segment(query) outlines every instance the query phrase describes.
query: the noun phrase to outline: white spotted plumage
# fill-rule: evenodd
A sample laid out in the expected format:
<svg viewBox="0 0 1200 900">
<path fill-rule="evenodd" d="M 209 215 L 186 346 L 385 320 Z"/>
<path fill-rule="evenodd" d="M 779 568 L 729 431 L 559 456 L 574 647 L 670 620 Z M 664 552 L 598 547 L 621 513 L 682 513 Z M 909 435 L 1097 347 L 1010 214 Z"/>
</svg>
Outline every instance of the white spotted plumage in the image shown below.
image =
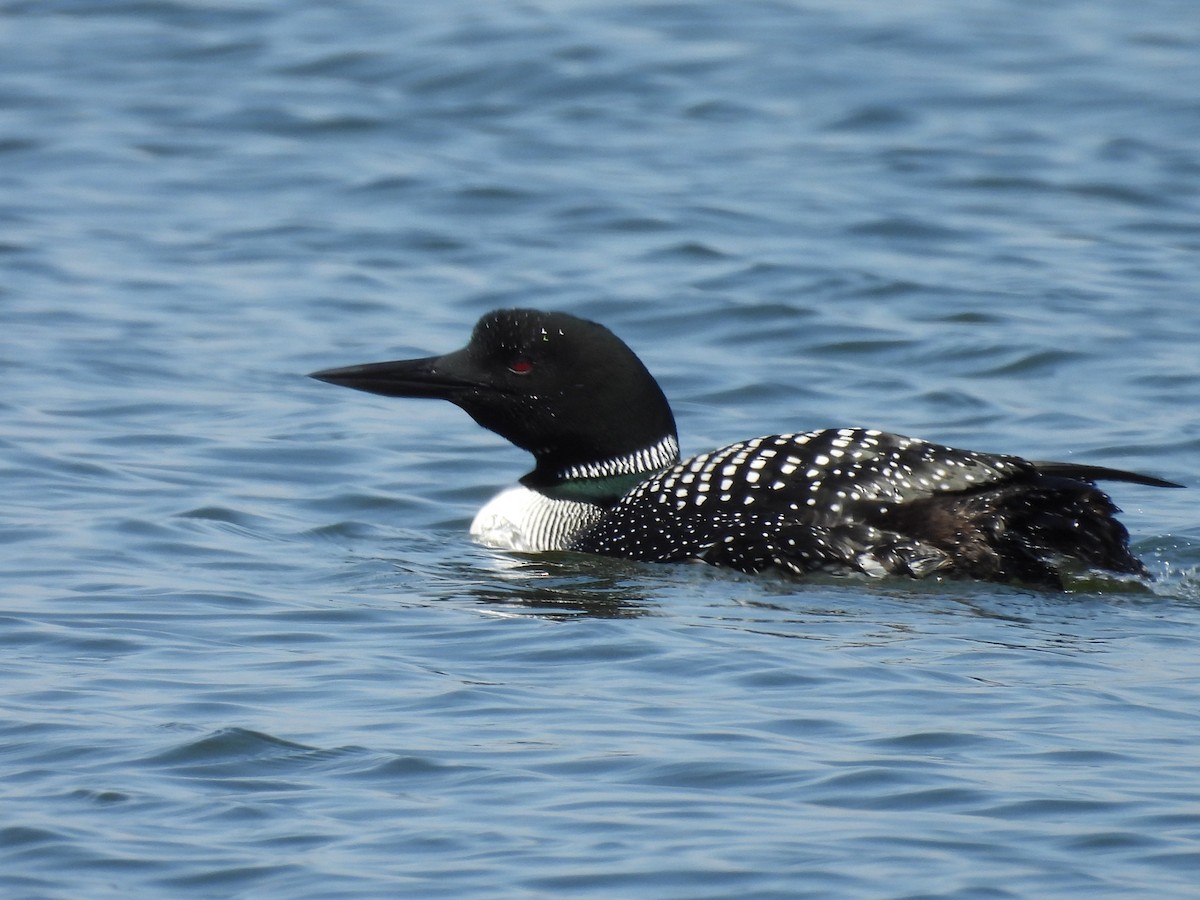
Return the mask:
<svg viewBox="0 0 1200 900">
<path fill-rule="evenodd" d="M 861 541 L 834 540 L 826 531 L 846 524 L 846 506 L 870 501 L 882 515 L 893 505 L 940 492 L 952 492 L 1006 478 L 1030 465 L 1014 458 L 958 450 L 874 430 L 848 428 L 755 438 L 692 457 L 651 475 L 620 498 L 611 510 L 592 503 L 555 499 L 524 487 L 508 489 L 479 511 L 470 532 L 489 547 L 530 551 L 572 548 L 657 561 L 705 555 L 718 541 L 728 546 L 752 536 L 766 548 L 777 533 L 802 524 L 812 535 L 807 543 L 796 535 L 785 538 L 769 562 L 788 568 L 854 568 L 881 573 L 881 565 L 865 551 L 880 535 L 878 527 L 861 528 Z M 613 464 L 595 463 L 588 471 L 599 476 L 628 470 L 629 458 Z M 637 455 L 643 459 L 661 458 L 649 452 Z"/>
<path fill-rule="evenodd" d="M 847 428 L 753 438 L 684 460 L 634 486 L 600 521 L 571 541 L 571 548 L 650 561 L 664 561 L 694 557 L 742 568 L 781 567 L 795 572 L 856 570 L 875 575 L 892 571 L 875 550 L 882 543 L 889 558 L 899 554 L 911 561 L 911 574 L 926 574 L 947 562 L 946 555 L 925 544 L 886 534 L 877 525 L 860 523 L 862 509 L 869 503 L 878 519 L 901 503 L 1003 481 L 1032 467 L 1018 458 L 965 451 L 869 429 Z"/>
</svg>

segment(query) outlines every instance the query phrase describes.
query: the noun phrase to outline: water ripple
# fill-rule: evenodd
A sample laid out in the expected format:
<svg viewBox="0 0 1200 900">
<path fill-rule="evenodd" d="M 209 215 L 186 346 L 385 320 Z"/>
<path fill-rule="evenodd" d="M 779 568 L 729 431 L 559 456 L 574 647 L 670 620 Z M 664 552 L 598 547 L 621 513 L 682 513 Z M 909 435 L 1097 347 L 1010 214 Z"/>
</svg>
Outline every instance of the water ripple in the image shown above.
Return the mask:
<svg viewBox="0 0 1200 900">
<path fill-rule="evenodd" d="M 1197 448 L 1194 286 L 1199 280 L 1194 123 L 1197 45 L 1187 3 L 1010 5 L 819 8 L 769 2 L 551 5 L 250 3 L 6 2 L 0 38 L 0 209 L 3 510 L 0 892 L 14 896 L 613 896 L 1192 896 L 1199 875 L 1196 770 L 1200 538 L 1191 494 L 1113 485 L 1135 544 L 1158 578 L 1147 587 L 1082 581 L 1065 597 L 988 585 L 746 577 L 704 568 L 486 551 L 464 535 L 474 509 L 529 468 L 527 457 L 448 407 L 336 392 L 303 376 L 323 366 L 450 351 L 482 311 L 503 304 L 567 309 L 609 323 L 663 380 L 689 451 L 776 430 L 862 423 L 987 450 L 1122 466 L 1192 482 Z"/>
</svg>

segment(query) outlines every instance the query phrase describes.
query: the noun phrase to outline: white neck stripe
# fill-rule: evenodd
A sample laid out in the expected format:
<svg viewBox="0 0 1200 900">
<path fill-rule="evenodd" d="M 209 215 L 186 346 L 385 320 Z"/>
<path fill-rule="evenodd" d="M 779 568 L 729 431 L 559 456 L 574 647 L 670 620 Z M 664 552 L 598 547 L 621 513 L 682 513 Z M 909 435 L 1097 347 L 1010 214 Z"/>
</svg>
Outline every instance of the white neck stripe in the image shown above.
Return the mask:
<svg viewBox="0 0 1200 900">
<path fill-rule="evenodd" d="M 587 478 L 600 478 L 614 476 L 656 472 L 678 461 L 679 456 L 677 439 L 673 436 L 669 435 L 651 447 L 636 451 L 626 456 L 594 463 L 572 466 L 560 474 L 564 480 Z"/>
</svg>

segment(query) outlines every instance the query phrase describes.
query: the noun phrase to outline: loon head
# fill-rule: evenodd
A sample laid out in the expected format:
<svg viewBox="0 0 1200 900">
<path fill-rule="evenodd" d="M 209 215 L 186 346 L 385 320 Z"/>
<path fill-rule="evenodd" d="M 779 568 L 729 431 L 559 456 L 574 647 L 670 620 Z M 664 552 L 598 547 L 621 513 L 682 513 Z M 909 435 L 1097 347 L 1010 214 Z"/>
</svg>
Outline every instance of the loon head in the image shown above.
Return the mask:
<svg viewBox="0 0 1200 900">
<path fill-rule="evenodd" d="M 311 378 L 386 396 L 442 398 L 464 409 L 477 423 L 533 454 L 537 466 L 521 482 L 545 490 L 576 482 L 608 485 L 611 493 L 620 493 L 641 475 L 663 468 L 678 459 L 676 428 L 671 409 L 659 385 L 628 346 L 604 326 L 564 313 L 519 309 L 491 311 L 479 320 L 466 347 L 441 356 L 351 366 L 314 372 Z"/>
</svg>

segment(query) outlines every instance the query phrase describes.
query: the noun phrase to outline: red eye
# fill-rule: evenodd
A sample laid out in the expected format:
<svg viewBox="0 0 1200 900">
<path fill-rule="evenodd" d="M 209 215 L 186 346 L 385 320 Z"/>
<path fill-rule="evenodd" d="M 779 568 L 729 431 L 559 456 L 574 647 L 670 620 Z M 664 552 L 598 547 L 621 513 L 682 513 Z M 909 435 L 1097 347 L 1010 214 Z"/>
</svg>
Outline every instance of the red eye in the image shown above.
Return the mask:
<svg viewBox="0 0 1200 900">
<path fill-rule="evenodd" d="M 519 375 L 525 375 L 530 373 L 534 367 L 532 361 L 526 358 L 518 358 L 509 365 L 509 370 L 513 373 Z"/>
</svg>

